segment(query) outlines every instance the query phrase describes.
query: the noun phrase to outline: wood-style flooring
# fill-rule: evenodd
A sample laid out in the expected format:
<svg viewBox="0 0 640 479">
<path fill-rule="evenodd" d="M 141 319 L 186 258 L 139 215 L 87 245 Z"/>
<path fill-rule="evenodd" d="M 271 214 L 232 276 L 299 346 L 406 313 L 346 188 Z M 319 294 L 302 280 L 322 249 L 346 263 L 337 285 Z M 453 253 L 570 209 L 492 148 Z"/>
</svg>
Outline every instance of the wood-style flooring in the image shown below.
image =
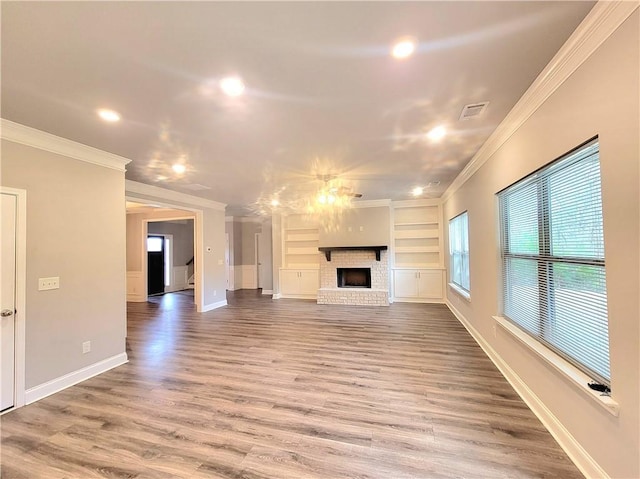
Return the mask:
<svg viewBox="0 0 640 479">
<path fill-rule="evenodd" d="M 203 314 L 196 313 L 189 294 L 168 294 L 146 303 L 129 303 L 128 340 L 129 363 L 2 417 L 1 478 L 231 478 L 235 479 L 284 478 L 381 478 L 582 478 L 581 474 L 445 305 L 395 304 L 387 308 L 320 305 L 304 300 L 274 300 L 255 291 L 228 293 L 229 306 Z"/>
</svg>

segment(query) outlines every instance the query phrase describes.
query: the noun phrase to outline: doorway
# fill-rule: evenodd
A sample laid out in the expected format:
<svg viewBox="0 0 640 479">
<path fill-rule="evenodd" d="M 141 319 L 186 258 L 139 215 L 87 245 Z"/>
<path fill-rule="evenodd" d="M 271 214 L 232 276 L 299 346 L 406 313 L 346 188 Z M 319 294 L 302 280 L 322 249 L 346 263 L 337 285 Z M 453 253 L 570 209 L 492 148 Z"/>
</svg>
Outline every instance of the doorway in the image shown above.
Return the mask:
<svg viewBox="0 0 640 479">
<path fill-rule="evenodd" d="M 147 235 L 147 272 L 148 296 L 165 293 L 165 240 L 164 236 Z"/>
<path fill-rule="evenodd" d="M 25 343 L 25 312 L 26 234 L 26 191 L 2 187 L 1 203 L 1 226 L 2 230 L 0 252 L 1 287 L 0 296 L 0 366 L 0 412 L 24 405 L 25 385 L 24 379 Z"/>
</svg>

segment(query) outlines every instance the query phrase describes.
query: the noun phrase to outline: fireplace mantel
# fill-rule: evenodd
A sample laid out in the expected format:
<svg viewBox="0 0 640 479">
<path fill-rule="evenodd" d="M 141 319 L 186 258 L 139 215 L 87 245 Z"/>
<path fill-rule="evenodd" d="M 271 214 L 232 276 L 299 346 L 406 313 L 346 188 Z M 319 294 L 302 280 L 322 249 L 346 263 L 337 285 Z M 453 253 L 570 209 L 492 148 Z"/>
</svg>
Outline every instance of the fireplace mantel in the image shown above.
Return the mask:
<svg viewBox="0 0 640 479">
<path fill-rule="evenodd" d="M 380 252 L 389 248 L 386 246 L 343 246 L 341 247 L 318 247 L 319 251 L 324 252 L 327 261 L 330 262 L 331 260 L 331 251 L 371 251 L 375 252 L 377 262 L 380 261 Z"/>
</svg>

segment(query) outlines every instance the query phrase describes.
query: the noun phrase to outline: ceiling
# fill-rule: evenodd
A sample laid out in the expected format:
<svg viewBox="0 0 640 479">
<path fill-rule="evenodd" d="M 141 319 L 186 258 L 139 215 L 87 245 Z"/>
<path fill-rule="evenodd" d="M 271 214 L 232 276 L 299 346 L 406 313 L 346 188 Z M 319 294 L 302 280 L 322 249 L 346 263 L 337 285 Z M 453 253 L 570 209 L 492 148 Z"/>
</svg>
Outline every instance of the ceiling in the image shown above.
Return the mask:
<svg viewBox="0 0 640 479">
<path fill-rule="evenodd" d="M 363 193 L 362 200 L 409 199 L 414 186 L 425 186 L 424 197 L 439 197 L 498 125 L 592 7 L 595 2 L 149 2 L 2 2 L 2 117 L 130 159 L 126 178 L 226 203 L 229 215 L 268 210 L 271 199 L 278 195 L 282 207 L 323 186 L 323 178 L 342 185 L 342 191 Z M 394 41 L 406 35 L 418 40 L 415 55 L 400 61 L 389 54 Z M 242 95 L 230 98 L 221 92 L 218 82 L 227 75 L 241 76 L 246 88 Z M 463 106 L 488 100 L 490 104 L 479 118 L 459 121 Z M 106 123 L 95 114 L 100 107 L 116 110 L 123 117 L 118 123 Z M 446 126 L 447 136 L 435 143 L 425 134 L 438 125 Z M 175 162 L 187 167 L 184 173 L 173 172 Z"/>
</svg>

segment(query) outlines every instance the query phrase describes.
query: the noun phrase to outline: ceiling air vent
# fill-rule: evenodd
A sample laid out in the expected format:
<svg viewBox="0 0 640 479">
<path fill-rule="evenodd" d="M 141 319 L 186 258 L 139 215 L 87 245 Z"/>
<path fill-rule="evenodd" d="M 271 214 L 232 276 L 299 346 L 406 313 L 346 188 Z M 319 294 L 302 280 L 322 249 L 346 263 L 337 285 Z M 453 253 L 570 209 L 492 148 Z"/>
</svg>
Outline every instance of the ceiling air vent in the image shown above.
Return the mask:
<svg viewBox="0 0 640 479">
<path fill-rule="evenodd" d="M 466 120 L 476 118 L 480 116 L 486 109 L 489 103 L 488 100 L 487 102 L 475 103 L 464 106 L 459 119 L 462 120 Z"/>
</svg>

